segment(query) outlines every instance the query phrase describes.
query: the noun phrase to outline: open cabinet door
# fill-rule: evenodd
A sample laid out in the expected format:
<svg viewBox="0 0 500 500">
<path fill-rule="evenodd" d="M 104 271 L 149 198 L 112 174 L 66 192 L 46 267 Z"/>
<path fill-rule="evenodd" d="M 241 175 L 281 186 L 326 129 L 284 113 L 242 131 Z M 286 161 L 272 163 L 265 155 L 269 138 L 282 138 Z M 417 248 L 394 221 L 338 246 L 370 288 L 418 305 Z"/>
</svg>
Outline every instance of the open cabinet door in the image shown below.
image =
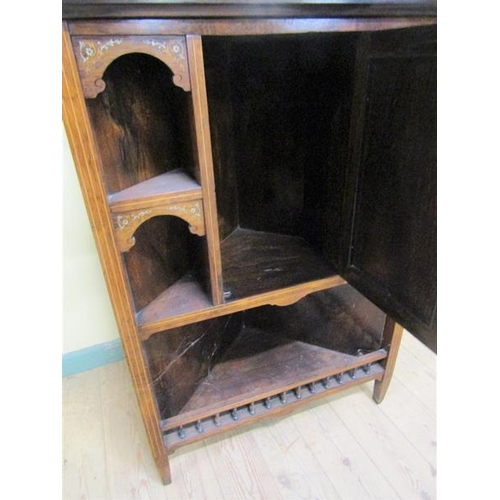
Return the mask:
<svg viewBox="0 0 500 500">
<path fill-rule="evenodd" d="M 351 135 L 352 160 L 347 189 L 349 210 L 348 251 L 343 274 L 350 283 L 432 349 L 436 350 L 436 88 L 436 27 L 432 26 L 371 33 L 360 45 L 357 60 L 357 87 L 355 91 Z"/>
</svg>

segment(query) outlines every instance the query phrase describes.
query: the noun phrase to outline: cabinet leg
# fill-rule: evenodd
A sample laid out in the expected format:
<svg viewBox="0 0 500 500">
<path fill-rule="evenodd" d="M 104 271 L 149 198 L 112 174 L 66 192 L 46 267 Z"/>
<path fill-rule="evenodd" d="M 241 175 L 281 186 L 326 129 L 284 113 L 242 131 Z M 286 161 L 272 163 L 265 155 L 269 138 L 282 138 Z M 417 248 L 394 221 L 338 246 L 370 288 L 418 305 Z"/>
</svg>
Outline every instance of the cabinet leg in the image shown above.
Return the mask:
<svg viewBox="0 0 500 500">
<path fill-rule="evenodd" d="M 373 396 L 374 401 L 379 404 L 383 401 L 388 389 L 394 370 L 403 331 L 403 327 L 397 323 L 391 318 L 387 316 L 384 328 L 382 343 L 382 347 L 388 351 L 388 356 L 381 363 L 385 371 L 381 380 L 375 382 Z"/>
<path fill-rule="evenodd" d="M 163 484 L 166 485 L 170 484 L 172 481 L 168 455 L 165 453 L 160 456 L 155 456 L 154 459 Z"/>
</svg>

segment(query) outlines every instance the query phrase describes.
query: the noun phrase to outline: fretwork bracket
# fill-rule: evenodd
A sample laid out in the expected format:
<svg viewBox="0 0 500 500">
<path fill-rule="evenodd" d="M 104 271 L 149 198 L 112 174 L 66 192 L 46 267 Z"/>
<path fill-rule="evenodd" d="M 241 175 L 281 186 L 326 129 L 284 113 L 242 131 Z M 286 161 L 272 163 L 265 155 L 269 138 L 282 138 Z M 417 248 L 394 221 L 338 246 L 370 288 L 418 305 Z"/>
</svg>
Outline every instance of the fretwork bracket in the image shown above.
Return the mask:
<svg viewBox="0 0 500 500">
<path fill-rule="evenodd" d="M 185 37 L 179 36 L 126 36 L 120 37 L 99 36 L 95 37 L 73 37 L 72 42 L 80 74 L 82 87 L 85 98 L 94 98 L 105 89 L 105 83 L 102 77 L 107 67 L 120 56 L 133 53 L 142 53 L 150 55 L 159 59 L 167 65 L 173 73 L 173 83 L 186 91 L 190 91 L 190 80 Z"/>
<path fill-rule="evenodd" d="M 115 237 L 119 252 L 128 252 L 136 242 L 134 234 L 138 227 L 152 217 L 164 215 L 175 216 L 185 220 L 189 225 L 190 232 L 199 236 L 205 236 L 205 227 L 203 209 L 203 205 L 201 200 L 196 200 L 173 204 L 167 204 L 140 210 L 116 213 L 112 214 Z"/>
</svg>

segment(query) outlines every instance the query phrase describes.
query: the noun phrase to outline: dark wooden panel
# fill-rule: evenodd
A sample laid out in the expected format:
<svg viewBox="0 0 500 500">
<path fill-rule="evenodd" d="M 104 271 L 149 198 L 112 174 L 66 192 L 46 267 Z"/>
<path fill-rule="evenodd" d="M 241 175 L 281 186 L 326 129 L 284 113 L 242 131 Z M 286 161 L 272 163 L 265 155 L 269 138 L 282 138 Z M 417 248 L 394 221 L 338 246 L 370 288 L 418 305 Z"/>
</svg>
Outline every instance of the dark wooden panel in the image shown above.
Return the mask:
<svg viewBox="0 0 500 500">
<path fill-rule="evenodd" d="M 436 349 L 435 326 L 436 286 L 436 83 L 435 30 L 426 28 L 373 36 L 367 67 L 364 131 L 362 138 L 362 154 L 359 171 L 349 269 L 345 278 L 432 348 Z"/>
<path fill-rule="evenodd" d="M 331 172 L 342 168 L 341 153 L 342 131 L 347 144 L 346 133 L 349 113 L 345 110 L 350 106 L 355 35 L 318 35 L 313 37 L 307 35 L 299 37 L 293 36 L 249 38 L 234 40 L 231 59 L 232 97 L 234 110 L 235 164 L 237 169 L 239 221 L 244 228 L 297 235 L 307 233 L 308 238 L 319 238 L 323 231 L 325 218 L 336 219 L 334 212 L 327 215 L 325 207 L 329 200 L 330 206 L 335 197 L 330 197 L 328 179 Z"/>
<path fill-rule="evenodd" d="M 385 320 L 385 314 L 352 287 L 347 284 L 333 289 L 314 293 L 309 295 L 297 303 L 284 307 L 267 306 L 249 311 L 245 314 L 245 324 L 263 329 L 274 334 L 284 335 L 288 338 L 355 355 L 359 349 L 366 351 L 380 349 Z"/>
<path fill-rule="evenodd" d="M 231 100 L 231 87 L 232 69 L 230 65 L 231 57 L 231 44 L 227 38 L 219 37 L 208 37 L 203 39 L 205 71 L 210 121 L 210 129 L 212 145 L 215 183 L 216 187 L 218 219 L 220 238 L 222 240 L 235 230 L 239 223 L 238 212 L 237 186 L 234 143 L 235 139 L 233 113 L 239 111 L 234 109 Z"/>
<path fill-rule="evenodd" d="M 94 99 L 87 99 L 87 105 L 91 116 L 102 161 L 103 175 L 108 193 L 114 193 L 168 171 L 181 168 L 192 172 L 194 164 L 191 149 L 189 114 L 189 95 L 172 84 L 172 74 L 169 68 L 154 57 L 142 54 L 130 54 L 119 58 L 108 67 L 102 79 L 106 82 L 106 89 Z"/>
<path fill-rule="evenodd" d="M 170 330 L 155 335 L 143 343 L 144 349 L 147 355 L 151 377 L 161 417 L 167 418 L 177 414 L 190 398 L 200 383 L 210 372 L 242 327 L 241 315 L 235 314 L 197 323 L 183 327 Z"/>
</svg>

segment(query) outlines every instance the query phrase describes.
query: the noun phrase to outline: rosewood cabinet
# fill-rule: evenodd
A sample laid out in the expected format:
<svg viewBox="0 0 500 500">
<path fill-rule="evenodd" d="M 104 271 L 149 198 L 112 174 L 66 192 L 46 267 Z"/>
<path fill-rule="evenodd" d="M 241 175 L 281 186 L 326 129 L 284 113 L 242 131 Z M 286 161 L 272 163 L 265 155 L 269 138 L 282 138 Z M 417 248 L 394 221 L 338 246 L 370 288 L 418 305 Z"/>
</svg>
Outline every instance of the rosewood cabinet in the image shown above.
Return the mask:
<svg viewBox="0 0 500 500">
<path fill-rule="evenodd" d="M 164 483 L 171 481 L 167 456 L 181 446 L 268 416 L 291 411 L 306 401 L 374 380 L 374 401 L 381 402 L 387 390 L 404 326 L 435 350 L 436 301 L 436 6 L 427 2 L 270 2 L 266 3 L 103 1 L 63 0 L 63 118 L 152 452 Z"/>
</svg>

